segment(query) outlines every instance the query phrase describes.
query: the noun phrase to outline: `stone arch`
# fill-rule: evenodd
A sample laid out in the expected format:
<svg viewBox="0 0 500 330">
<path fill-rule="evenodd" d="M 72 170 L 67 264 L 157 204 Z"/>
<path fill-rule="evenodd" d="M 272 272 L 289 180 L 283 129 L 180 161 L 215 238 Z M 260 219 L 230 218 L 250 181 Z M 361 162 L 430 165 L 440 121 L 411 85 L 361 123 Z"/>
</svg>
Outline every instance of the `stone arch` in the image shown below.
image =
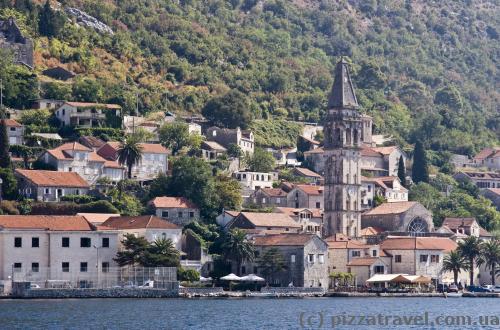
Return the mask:
<svg viewBox="0 0 500 330">
<path fill-rule="evenodd" d="M 346 145 L 351 145 L 352 143 L 352 132 L 350 128 L 347 128 L 346 131 Z"/>
<path fill-rule="evenodd" d="M 354 145 L 358 145 L 359 143 L 359 134 L 357 129 L 354 129 L 353 132 L 353 141 Z"/>
<path fill-rule="evenodd" d="M 415 218 L 411 220 L 409 224 L 408 223 L 407 231 L 412 234 L 416 234 L 429 232 L 429 226 L 426 220 L 420 217 L 415 217 Z"/>
</svg>

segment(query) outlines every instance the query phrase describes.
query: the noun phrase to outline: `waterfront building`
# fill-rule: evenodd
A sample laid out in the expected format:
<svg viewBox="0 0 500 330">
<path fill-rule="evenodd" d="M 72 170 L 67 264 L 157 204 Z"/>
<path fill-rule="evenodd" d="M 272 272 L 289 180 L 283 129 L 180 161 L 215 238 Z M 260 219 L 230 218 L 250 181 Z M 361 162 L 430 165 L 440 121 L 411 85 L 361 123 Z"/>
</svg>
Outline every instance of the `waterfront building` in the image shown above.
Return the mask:
<svg viewBox="0 0 500 330">
<path fill-rule="evenodd" d="M 83 287 L 96 285 L 96 273 L 100 274 L 100 280 L 105 280 L 109 269 L 116 266 L 113 260 L 116 256 L 118 245 L 118 232 L 110 228 L 98 228 L 90 223 L 82 216 L 9 215 L 0 215 L 0 279 L 5 289 L 10 286 L 11 280 L 29 278 L 35 283 L 44 287 L 52 282 L 73 287 Z"/>
</svg>

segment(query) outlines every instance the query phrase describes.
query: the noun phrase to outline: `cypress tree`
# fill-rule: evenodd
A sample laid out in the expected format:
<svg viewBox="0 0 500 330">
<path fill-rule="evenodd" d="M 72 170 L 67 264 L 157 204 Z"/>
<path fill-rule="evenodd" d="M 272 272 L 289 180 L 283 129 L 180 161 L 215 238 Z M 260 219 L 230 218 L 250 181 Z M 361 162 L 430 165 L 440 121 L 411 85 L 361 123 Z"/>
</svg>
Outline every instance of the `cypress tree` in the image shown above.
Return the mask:
<svg viewBox="0 0 500 330">
<path fill-rule="evenodd" d="M 397 174 L 400 181 L 403 186 L 406 186 L 406 170 L 403 157 L 402 154 L 399 159 L 398 168 L 398 170 Z"/>
<path fill-rule="evenodd" d="M 3 117 L 0 121 L 0 168 L 10 168 L 11 166 L 11 162 L 9 152 L 9 142 L 6 123 Z"/>
<path fill-rule="evenodd" d="M 422 142 L 417 141 L 415 145 L 413 159 L 412 178 L 415 183 L 424 182 L 429 182 L 428 162 L 427 160 L 426 153 L 423 146 Z"/>
<path fill-rule="evenodd" d="M 52 37 L 53 35 L 53 26 L 54 14 L 50 5 L 50 0 L 47 0 L 41 10 L 39 16 L 39 30 L 40 34 L 48 37 Z"/>
</svg>

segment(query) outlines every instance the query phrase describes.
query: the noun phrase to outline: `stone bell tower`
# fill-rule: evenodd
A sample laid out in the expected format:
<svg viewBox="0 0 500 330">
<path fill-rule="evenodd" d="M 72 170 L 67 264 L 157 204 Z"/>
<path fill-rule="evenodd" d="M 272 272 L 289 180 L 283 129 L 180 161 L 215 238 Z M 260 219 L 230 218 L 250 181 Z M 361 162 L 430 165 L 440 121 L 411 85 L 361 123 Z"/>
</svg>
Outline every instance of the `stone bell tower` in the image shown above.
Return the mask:
<svg viewBox="0 0 500 330">
<path fill-rule="evenodd" d="M 352 237 L 358 237 L 361 227 L 361 198 L 360 194 L 361 182 L 361 156 L 360 152 L 362 125 L 362 119 L 357 107 L 359 107 L 349 72 L 348 64 L 343 58 L 336 64 L 333 86 L 328 101 L 328 110 L 324 124 L 325 187 L 324 196 L 324 203 L 325 235 L 330 236 L 340 233 Z"/>
</svg>

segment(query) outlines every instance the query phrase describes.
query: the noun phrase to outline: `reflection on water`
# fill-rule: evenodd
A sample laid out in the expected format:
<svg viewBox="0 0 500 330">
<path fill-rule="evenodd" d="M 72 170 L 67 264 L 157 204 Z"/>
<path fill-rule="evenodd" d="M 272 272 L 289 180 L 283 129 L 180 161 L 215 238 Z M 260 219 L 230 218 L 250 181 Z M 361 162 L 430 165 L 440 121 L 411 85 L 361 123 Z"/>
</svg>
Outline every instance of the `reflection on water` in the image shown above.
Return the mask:
<svg viewBox="0 0 500 330">
<path fill-rule="evenodd" d="M 488 298 L 310 298 L 306 299 L 146 299 L 142 300 L 130 299 L 6 300 L 0 300 L 0 328 L 5 329 L 29 329 L 33 328 L 68 329 L 132 329 L 136 328 L 189 329 L 271 329 L 332 328 L 351 329 L 355 328 L 370 329 L 420 329 L 424 328 L 449 329 L 476 329 L 488 318 L 490 329 L 499 329 L 500 325 L 495 326 L 493 316 L 500 317 L 500 299 Z M 472 324 L 459 326 L 454 323 L 470 320 Z M 433 324 L 440 317 L 441 325 Z M 446 327 L 446 321 L 450 326 Z"/>
</svg>

